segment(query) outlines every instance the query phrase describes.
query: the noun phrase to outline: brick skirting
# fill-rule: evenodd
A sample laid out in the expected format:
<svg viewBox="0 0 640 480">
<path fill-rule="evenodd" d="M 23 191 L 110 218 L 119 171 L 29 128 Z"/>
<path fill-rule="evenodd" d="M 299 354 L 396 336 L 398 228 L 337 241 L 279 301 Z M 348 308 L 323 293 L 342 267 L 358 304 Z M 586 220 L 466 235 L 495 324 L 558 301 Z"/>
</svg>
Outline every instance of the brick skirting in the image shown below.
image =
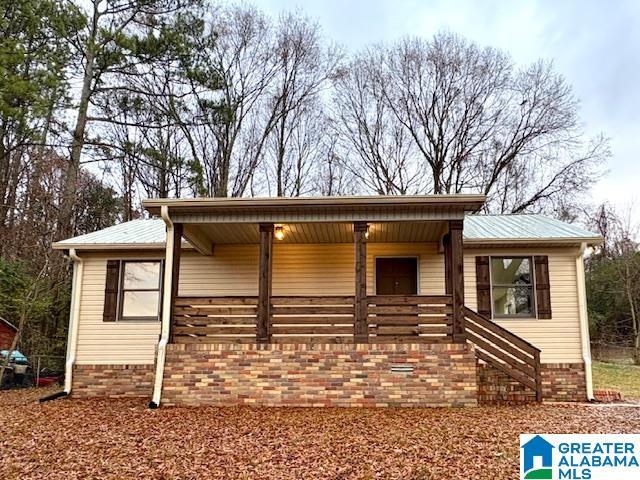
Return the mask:
<svg viewBox="0 0 640 480">
<path fill-rule="evenodd" d="M 143 397 L 150 398 L 153 391 L 155 365 L 74 365 L 72 396 L 81 398 L 92 397 L 109 397 L 113 398 L 130 397 Z"/>
<path fill-rule="evenodd" d="M 224 406 L 247 405 L 294 406 L 472 406 L 477 405 L 476 365 L 473 347 L 465 344 L 417 344 L 309 345 L 273 344 L 267 345 L 171 344 L 167 350 L 162 398 L 163 405 L 211 405 Z"/>
<path fill-rule="evenodd" d="M 584 367 L 584 363 L 543 363 L 541 367 L 543 390 L 543 400 L 550 401 L 586 401 L 586 383 Z M 478 364 L 477 374 L 478 392 L 478 403 L 483 404 L 510 403 L 522 403 L 535 402 L 535 392 L 510 378 L 505 374 L 486 364 Z"/>
</svg>

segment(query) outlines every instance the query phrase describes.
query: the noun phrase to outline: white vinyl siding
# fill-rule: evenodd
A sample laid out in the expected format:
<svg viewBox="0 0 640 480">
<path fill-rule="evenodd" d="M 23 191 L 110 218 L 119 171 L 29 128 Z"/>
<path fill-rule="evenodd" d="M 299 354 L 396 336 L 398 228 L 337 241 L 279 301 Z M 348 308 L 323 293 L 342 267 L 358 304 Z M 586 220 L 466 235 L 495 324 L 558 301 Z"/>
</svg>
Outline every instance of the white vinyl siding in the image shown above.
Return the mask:
<svg viewBox="0 0 640 480">
<path fill-rule="evenodd" d="M 160 258 L 164 252 L 117 252 L 110 253 L 81 253 L 84 260 L 79 326 L 77 360 L 79 364 L 153 364 L 160 331 L 160 322 L 102 322 L 107 259 L 127 258 L 134 259 Z M 465 250 L 465 302 L 471 308 L 476 309 L 475 255 L 548 255 L 551 287 L 552 320 L 515 319 L 499 319 L 499 323 L 542 349 L 542 362 L 581 362 L 575 258 L 576 249 L 493 249 Z M 274 245 L 273 295 L 324 295 L 354 294 L 354 247 L 350 244 L 279 244 Z M 258 245 L 216 245 L 214 256 L 203 256 L 191 251 L 183 251 L 181 263 L 179 296 L 257 295 L 258 261 Z M 419 264 L 419 293 L 436 295 L 445 293 L 444 256 L 438 253 L 436 243 L 416 243 L 388 244 L 368 243 L 367 248 L 367 289 L 370 295 L 375 291 L 374 259 L 378 256 L 417 256 Z"/>
</svg>

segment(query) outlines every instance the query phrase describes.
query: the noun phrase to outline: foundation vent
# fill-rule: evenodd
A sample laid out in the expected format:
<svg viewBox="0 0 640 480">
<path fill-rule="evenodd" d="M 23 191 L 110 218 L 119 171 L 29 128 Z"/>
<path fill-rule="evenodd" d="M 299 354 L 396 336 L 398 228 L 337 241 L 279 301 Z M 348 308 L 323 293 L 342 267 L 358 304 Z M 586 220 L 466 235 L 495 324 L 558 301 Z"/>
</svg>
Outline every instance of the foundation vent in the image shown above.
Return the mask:
<svg viewBox="0 0 640 480">
<path fill-rule="evenodd" d="M 411 374 L 414 372 L 414 368 L 412 365 L 404 364 L 400 364 L 396 365 L 392 365 L 390 369 L 391 373 L 398 373 Z"/>
</svg>

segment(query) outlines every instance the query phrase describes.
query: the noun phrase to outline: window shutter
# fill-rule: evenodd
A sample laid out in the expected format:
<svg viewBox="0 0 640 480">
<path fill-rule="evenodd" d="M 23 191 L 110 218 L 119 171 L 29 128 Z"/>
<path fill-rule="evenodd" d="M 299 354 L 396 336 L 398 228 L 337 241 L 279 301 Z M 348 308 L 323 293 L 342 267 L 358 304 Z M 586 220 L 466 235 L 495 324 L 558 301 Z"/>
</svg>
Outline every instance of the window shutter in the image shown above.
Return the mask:
<svg viewBox="0 0 640 480">
<path fill-rule="evenodd" d="M 536 301 L 537 309 L 537 316 L 541 319 L 548 319 L 552 318 L 550 295 L 550 285 L 549 278 L 548 257 L 546 256 L 534 256 L 535 274 Z"/>
<path fill-rule="evenodd" d="M 492 315 L 491 296 L 490 291 L 491 287 L 490 282 L 490 264 L 488 256 L 478 256 L 476 259 L 476 278 L 477 300 L 477 310 L 479 314 L 489 317 L 493 316 Z"/>
<path fill-rule="evenodd" d="M 118 294 L 120 271 L 120 260 L 107 260 L 106 277 L 104 302 L 103 319 L 104 322 L 112 322 L 116 321 L 117 314 Z"/>
</svg>

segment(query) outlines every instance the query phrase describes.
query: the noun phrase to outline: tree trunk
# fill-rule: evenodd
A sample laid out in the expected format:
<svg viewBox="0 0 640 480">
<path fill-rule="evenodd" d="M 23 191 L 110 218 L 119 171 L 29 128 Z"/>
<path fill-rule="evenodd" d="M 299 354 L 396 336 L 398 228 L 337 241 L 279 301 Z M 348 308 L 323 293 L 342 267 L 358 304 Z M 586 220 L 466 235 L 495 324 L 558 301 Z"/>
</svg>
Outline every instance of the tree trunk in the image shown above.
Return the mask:
<svg viewBox="0 0 640 480">
<path fill-rule="evenodd" d="M 85 135 L 89 102 L 92 92 L 92 84 L 94 80 L 95 43 L 98 27 L 99 13 L 97 9 L 97 3 L 95 1 L 90 36 L 87 42 L 84 69 L 83 82 L 73 136 L 70 158 L 65 178 L 61 203 L 57 232 L 60 237 L 65 238 L 73 236 L 75 229 L 73 213 L 78 183 L 81 156 L 85 141 Z"/>
</svg>

